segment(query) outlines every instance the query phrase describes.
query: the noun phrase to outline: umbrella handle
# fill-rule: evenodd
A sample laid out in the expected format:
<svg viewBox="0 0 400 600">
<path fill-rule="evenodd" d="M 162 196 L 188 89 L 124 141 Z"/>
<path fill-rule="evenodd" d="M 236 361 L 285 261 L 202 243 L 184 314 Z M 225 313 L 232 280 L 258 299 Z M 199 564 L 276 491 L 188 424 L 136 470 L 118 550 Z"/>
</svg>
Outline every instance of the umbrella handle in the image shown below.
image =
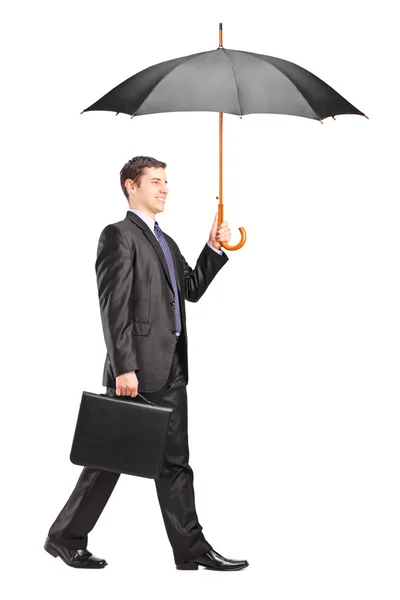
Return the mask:
<svg viewBox="0 0 400 600">
<path fill-rule="evenodd" d="M 229 244 L 225 242 L 221 242 L 221 244 L 225 249 L 230 250 L 237 250 L 241 248 L 245 243 L 247 238 L 246 230 L 242 227 L 238 227 L 239 231 L 241 235 L 241 239 L 238 244 L 234 245 L 229 245 Z"/>
<path fill-rule="evenodd" d="M 221 242 L 221 246 L 228 250 L 237 250 L 241 248 L 245 244 L 247 237 L 246 231 L 243 227 L 239 227 L 239 230 L 241 237 L 240 241 L 235 245 L 231 245 L 226 242 Z M 224 206 L 222 202 L 219 202 L 218 207 L 218 227 L 223 222 L 224 218 L 223 214 Z M 218 199 L 218 195 L 216 198 Z"/>
</svg>

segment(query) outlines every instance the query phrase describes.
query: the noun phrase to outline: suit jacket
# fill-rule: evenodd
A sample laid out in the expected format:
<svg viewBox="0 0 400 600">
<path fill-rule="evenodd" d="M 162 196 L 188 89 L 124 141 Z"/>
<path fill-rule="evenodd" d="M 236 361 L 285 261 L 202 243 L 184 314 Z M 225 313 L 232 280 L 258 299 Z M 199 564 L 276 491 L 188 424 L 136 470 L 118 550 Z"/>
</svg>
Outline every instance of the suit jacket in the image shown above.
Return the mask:
<svg viewBox="0 0 400 600">
<path fill-rule="evenodd" d="M 107 353 L 104 366 L 102 385 L 115 388 L 115 378 L 122 373 L 136 371 L 140 392 L 156 392 L 165 385 L 169 374 L 176 345 L 174 293 L 167 264 L 160 244 L 146 223 L 135 213 L 128 210 L 125 219 L 106 226 L 100 235 L 95 266 L 102 324 Z M 225 252 L 221 255 L 205 244 L 198 258 L 194 270 L 189 266 L 174 240 L 163 231 L 164 236 L 171 250 L 175 268 L 176 281 L 179 294 L 184 347 L 185 379 L 187 384 L 189 379 L 187 354 L 188 340 L 186 328 L 185 300 L 197 303 L 218 272 L 229 259 Z"/>
</svg>

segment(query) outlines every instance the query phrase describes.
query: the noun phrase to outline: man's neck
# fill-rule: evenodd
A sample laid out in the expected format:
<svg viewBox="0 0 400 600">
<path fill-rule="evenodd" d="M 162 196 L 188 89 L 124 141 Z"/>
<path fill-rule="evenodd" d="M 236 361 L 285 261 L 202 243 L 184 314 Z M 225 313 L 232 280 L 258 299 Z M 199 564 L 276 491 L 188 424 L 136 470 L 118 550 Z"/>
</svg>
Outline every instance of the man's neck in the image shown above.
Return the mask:
<svg viewBox="0 0 400 600">
<path fill-rule="evenodd" d="M 142 207 L 130 206 L 131 209 L 136 210 L 143 212 L 148 216 L 154 220 L 155 222 L 156 218 L 155 215 L 153 213 L 149 212 Z"/>
</svg>

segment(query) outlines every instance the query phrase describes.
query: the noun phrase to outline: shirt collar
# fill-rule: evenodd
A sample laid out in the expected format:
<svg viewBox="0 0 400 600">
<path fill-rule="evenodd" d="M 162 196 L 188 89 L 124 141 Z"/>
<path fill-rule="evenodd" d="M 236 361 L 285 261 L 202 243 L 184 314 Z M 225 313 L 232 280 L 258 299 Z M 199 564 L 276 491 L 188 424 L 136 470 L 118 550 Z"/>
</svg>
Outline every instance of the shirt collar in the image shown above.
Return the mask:
<svg viewBox="0 0 400 600">
<path fill-rule="evenodd" d="M 140 210 L 130 208 L 128 209 L 136 214 L 146 223 L 153 233 L 154 235 L 154 230 L 155 220 L 150 216 L 146 213 Z"/>
</svg>

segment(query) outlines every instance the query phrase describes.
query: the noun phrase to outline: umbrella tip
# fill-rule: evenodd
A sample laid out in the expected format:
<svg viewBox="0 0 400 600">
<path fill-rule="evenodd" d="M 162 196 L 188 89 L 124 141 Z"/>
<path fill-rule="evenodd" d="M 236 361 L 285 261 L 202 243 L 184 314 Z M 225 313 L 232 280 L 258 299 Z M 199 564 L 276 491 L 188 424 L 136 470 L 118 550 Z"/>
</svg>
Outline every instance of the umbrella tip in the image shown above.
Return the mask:
<svg viewBox="0 0 400 600">
<path fill-rule="evenodd" d="M 242 119 L 242 115 L 240 115 L 240 119 Z"/>
<path fill-rule="evenodd" d="M 370 118 L 366 115 L 363 115 L 368 119 Z"/>
<path fill-rule="evenodd" d="M 115 116 L 116 116 L 120 113 L 118 111 Z"/>
<path fill-rule="evenodd" d="M 86 111 L 84 110 L 79 113 L 82 114 Z"/>
<path fill-rule="evenodd" d="M 332 118 L 336 121 L 335 115 L 334 117 L 332 114 Z"/>
<path fill-rule="evenodd" d="M 135 115 L 132 115 L 130 118 L 132 118 L 130 119 L 134 118 Z"/>
<path fill-rule="evenodd" d="M 322 125 L 323 123 L 323 122 L 320 118 L 319 120 Z"/>
</svg>

